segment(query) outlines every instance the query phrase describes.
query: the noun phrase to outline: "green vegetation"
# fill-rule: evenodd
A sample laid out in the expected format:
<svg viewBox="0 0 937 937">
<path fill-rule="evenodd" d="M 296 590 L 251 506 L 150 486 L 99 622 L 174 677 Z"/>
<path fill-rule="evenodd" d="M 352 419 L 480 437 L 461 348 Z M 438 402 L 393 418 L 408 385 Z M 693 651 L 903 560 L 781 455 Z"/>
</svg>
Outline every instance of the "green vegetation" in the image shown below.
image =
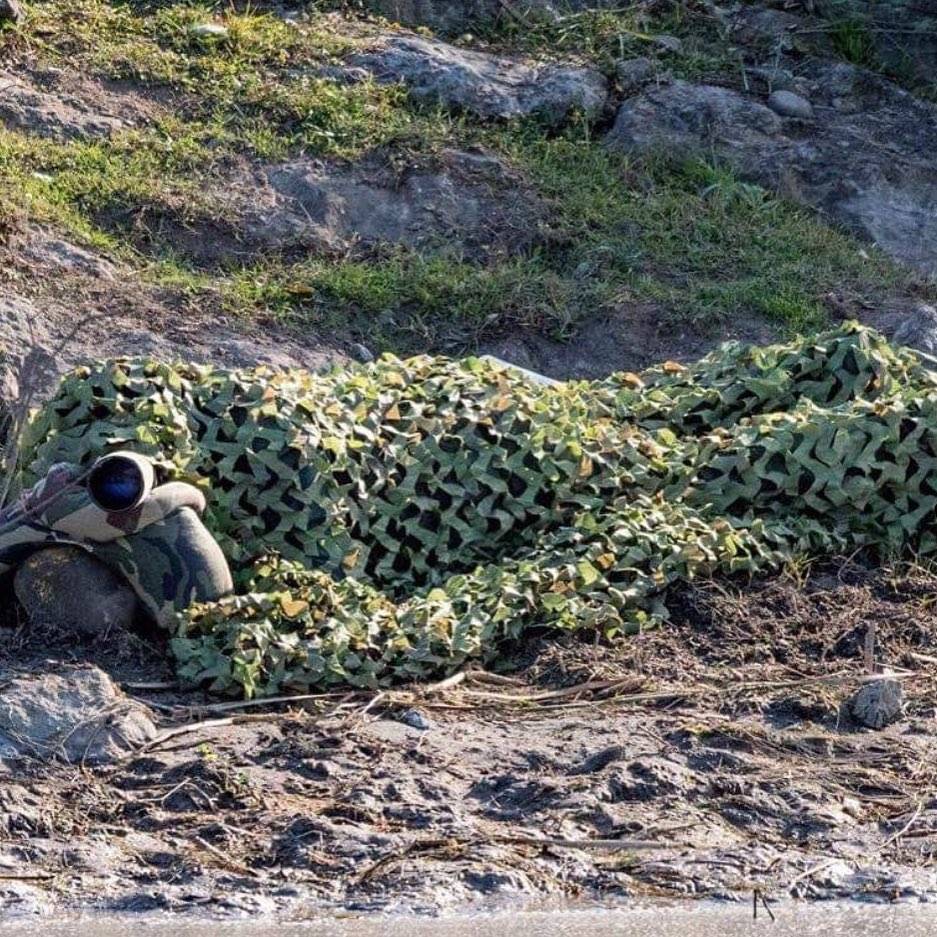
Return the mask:
<svg viewBox="0 0 937 937">
<path fill-rule="evenodd" d="M 380 349 L 460 351 L 473 346 L 485 332 L 513 325 L 561 338 L 573 335 L 579 319 L 629 301 L 655 302 L 664 316 L 714 329 L 738 315 L 765 315 L 786 332 L 824 325 L 823 296 L 834 289 L 848 296 L 875 296 L 894 285 L 899 275 L 885 259 L 716 166 L 637 165 L 604 149 L 590 127 L 578 126 L 550 139 L 535 122 L 490 126 L 413 104 L 401 88 L 335 81 L 327 71 L 368 35 L 366 23 L 318 12 L 293 25 L 256 10 L 180 3 L 140 5 L 93 0 L 31 0 L 23 26 L 0 33 L 0 56 L 32 56 L 39 65 L 69 68 L 151 90 L 153 118 L 147 126 L 95 141 L 57 140 L 0 129 L 1 212 L 54 224 L 74 238 L 131 264 L 152 282 L 244 317 L 270 317 L 296 325 L 360 334 Z M 206 266 L 181 251 L 170 235 L 181 226 L 198 230 L 236 229 L 239 219 L 221 195 L 236 161 L 283 159 L 300 153 L 343 160 L 377 148 L 417 163 L 446 146 L 482 145 L 517 166 L 549 205 L 549 231 L 537 246 L 516 256 L 484 261 L 451 253 L 399 249 L 337 257 L 258 256 L 242 267 Z M 684 48 L 669 64 L 693 78 L 736 67 L 716 23 L 673 10 L 651 22 L 637 9 L 569 17 L 558 23 L 509 24 L 486 41 L 534 53 L 546 49 L 586 57 L 611 72 L 615 57 L 657 51 L 656 34 L 679 36 Z"/>
<path fill-rule="evenodd" d="M 830 29 L 830 38 L 834 49 L 843 59 L 856 65 L 872 69 L 880 68 L 881 66 L 869 25 L 865 20 L 853 16 L 832 21 Z"/>
</svg>

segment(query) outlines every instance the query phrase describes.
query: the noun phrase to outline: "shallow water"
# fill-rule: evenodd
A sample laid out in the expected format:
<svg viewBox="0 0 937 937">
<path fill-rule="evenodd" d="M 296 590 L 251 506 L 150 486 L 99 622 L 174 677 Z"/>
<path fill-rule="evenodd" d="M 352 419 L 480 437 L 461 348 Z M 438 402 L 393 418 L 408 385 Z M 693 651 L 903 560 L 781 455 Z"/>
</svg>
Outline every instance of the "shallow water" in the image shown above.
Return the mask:
<svg viewBox="0 0 937 937">
<path fill-rule="evenodd" d="M 790 904 L 773 908 L 775 922 L 763 911 L 753 920 L 751 905 L 728 906 L 660 907 L 624 910 L 505 913 L 436 919 L 400 917 L 376 918 L 315 919 L 306 922 L 180 921 L 157 917 L 105 918 L 94 916 L 51 922 L 0 922 L 0 935 L 14 934 L 18 937 L 130 937 L 140 934 L 150 937 L 213 937 L 219 933 L 239 937 L 748 937 L 753 934 L 768 937 L 931 937 L 937 933 L 937 907 L 857 905 L 845 906 L 826 905 L 798 906 Z"/>
</svg>

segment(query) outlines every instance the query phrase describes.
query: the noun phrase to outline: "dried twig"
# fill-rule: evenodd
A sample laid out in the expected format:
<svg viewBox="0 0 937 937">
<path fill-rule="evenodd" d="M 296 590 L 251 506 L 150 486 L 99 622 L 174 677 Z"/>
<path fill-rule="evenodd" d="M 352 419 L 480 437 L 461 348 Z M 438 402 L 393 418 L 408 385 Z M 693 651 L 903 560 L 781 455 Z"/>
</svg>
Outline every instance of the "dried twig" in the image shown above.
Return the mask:
<svg viewBox="0 0 937 937">
<path fill-rule="evenodd" d="M 192 839 L 197 845 L 207 851 L 218 860 L 226 869 L 249 877 L 258 878 L 262 877 L 259 872 L 233 860 L 222 851 L 202 838 L 196 835 Z"/>
</svg>

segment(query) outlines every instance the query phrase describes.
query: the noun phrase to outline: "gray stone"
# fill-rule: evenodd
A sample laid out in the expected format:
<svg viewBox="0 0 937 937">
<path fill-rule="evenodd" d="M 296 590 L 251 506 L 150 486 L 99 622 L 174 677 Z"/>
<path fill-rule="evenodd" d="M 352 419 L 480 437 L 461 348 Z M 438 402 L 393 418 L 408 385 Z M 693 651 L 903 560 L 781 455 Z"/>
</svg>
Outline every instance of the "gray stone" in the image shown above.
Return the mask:
<svg viewBox="0 0 937 937">
<path fill-rule="evenodd" d="M 593 118 L 602 112 L 608 96 L 607 81 L 597 69 L 558 63 L 540 64 L 463 49 L 435 40 L 413 36 L 386 36 L 380 48 L 353 56 L 347 61 L 352 67 L 365 68 L 380 83 L 403 82 L 415 98 L 434 102 L 484 118 L 508 119 L 536 115 L 552 126 L 563 125 L 576 111 Z"/>
<path fill-rule="evenodd" d="M 408 709 L 400 714 L 399 721 L 410 727 L 422 731 L 428 731 L 432 726 L 431 722 L 421 710 L 415 709 Z"/>
<path fill-rule="evenodd" d="M 774 112 L 784 117 L 808 120 L 814 118 L 814 112 L 810 102 L 801 96 L 788 90 L 775 90 L 768 97 L 767 104 Z"/>
<path fill-rule="evenodd" d="M 924 303 L 919 303 L 907 314 L 892 332 L 891 339 L 894 343 L 907 346 L 928 355 L 937 356 L 937 307 Z"/>
<path fill-rule="evenodd" d="M 675 81 L 668 85 L 652 85 L 624 101 L 606 141 L 610 146 L 634 154 L 662 152 L 681 160 L 692 154 L 726 161 L 740 176 L 818 210 L 902 262 L 932 276 L 937 269 L 937 105 L 916 98 L 881 77 L 844 63 L 807 65 L 817 119 L 794 128 L 771 109 L 732 89 Z"/>
<path fill-rule="evenodd" d="M 352 343 L 349 348 L 349 352 L 352 358 L 362 363 L 369 363 L 375 361 L 375 356 L 371 350 L 366 346 L 360 343 Z"/>
<path fill-rule="evenodd" d="M 606 141 L 614 148 L 641 154 L 660 150 L 671 151 L 677 156 L 705 148 L 708 141 L 725 141 L 726 148 L 743 145 L 750 148 L 754 139 L 763 140 L 766 146 L 781 129 L 782 123 L 778 116 L 765 106 L 730 89 L 711 85 L 695 85 L 679 79 L 668 84 L 648 87 L 642 94 L 627 100 L 620 109 Z"/>
<path fill-rule="evenodd" d="M 485 153 L 445 150 L 432 161 L 402 167 L 374 158 L 355 164 L 339 164 L 302 157 L 260 170 L 238 190 L 231 187 L 226 194 L 234 211 L 244 213 L 243 229 L 263 245 L 284 249 L 299 247 L 346 253 L 388 243 L 421 249 L 432 248 L 455 250 L 461 256 L 479 257 L 517 253 L 534 244 L 547 210 L 525 179 L 499 159 Z"/>
<path fill-rule="evenodd" d="M 619 84 L 623 92 L 628 93 L 638 89 L 653 79 L 656 72 L 656 65 L 652 59 L 645 57 L 640 57 L 619 61 L 616 65 L 616 73 Z"/>
<path fill-rule="evenodd" d="M 669 53 L 678 54 L 682 52 L 683 48 L 683 43 L 679 38 L 671 35 L 663 34 L 654 36 L 654 43 L 662 50 Z"/>
<path fill-rule="evenodd" d="M 763 7 L 759 5 L 741 7 L 732 25 L 733 37 L 737 42 L 768 44 L 773 50 L 784 51 L 805 45 L 798 42 L 797 32 L 807 24 L 803 18 L 787 11 Z"/>
<path fill-rule="evenodd" d="M 0 72 L 0 124 L 54 138 L 65 139 L 106 137 L 131 125 L 109 101 L 98 99 L 93 106 L 79 95 L 44 88 L 13 72 Z"/>
<path fill-rule="evenodd" d="M 885 678 L 865 683 L 848 701 L 849 710 L 858 723 L 869 728 L 879 729 L 897 720 L 902 714 L 904 699 L 903 689 L 899 681 L 892 678 Z"/>
<path fill-rule="evenodd" d="M 17 569 L 14 579 L 15 592 L 31 623 L 52 629 L 63 634 L 106 635 L 114 629 L 129 629 L 132 625 L 137 606 L 136 595 L 126 582 L 102 563 L 80 548 L 69 546 L 53 546 L 34 554 Z"/>
<path fill-rule="evenodd" d="M 197 39 L 218 40 L 226 38 L 229 33 L 228 29 L 223 25 L 215 23 L 204 23 L 192 25 L 189 29 L 189 34 Z"/>
<path fill-rule="evenodd" d="M 95 667 L 71 667 L 60 672 L 23 675 L 5 674 L 0 694 L 0 739 L 4 744 L 7 758 L 29 757 L 44 760 L 60 759 L 71 763 L 100 764 L 112 762 L 135 750 L 156 736 L 156 729 L 149 710 L 143 705 L 125 697 L 105 673 Z"/>
</svg>

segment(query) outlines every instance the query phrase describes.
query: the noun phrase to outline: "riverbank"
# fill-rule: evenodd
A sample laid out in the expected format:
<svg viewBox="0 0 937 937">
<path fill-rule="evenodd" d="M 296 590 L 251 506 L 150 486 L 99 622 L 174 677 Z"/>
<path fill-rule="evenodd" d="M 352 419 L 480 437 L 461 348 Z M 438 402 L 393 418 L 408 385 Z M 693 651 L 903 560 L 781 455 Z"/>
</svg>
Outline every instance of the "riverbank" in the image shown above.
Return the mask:
<svg viewBox="0 0 937 937">
<path fill-rule="evenodd" d="M 937 893 L 932 855 L 937 843 L 933 723 L 937 693 L 930 654 L 937 630 L 932 604 L 937 578 L 917 567 L 875 571 L 855 560 L 760 582 L 701 586 L 683 594 L 670 627 L 609 644 L 557 640 L 554 634 L 518 647 L 509 672 L 472 672 L 436 688 L 339 694 L 258 706 L 230 704 L 176 688 L 158 640 L 144 632 L 91 638 L 85 643 L 28 628 L 3 632 L 4 674 L 69 674 L 99 666 L 151 711 L 158 731 L 109 764 L 65 764 L 60 758 L 6 761 L 0 793 L 0 900 L 6 912 L 30 915 L 79 909 L 233 915 L 317 911 L 428 913 L 558 902 L 626 901 L 686 897 L 750 902 L 755 889 L 768 899 L 857 897 L 878 902 L 931 900 Z M 845 702 L 865 679 L 869 631 L 874 628 L 875 662 L 899 672 L 907 698 L 898 722 L 876 732 L 854 724 Z"/>
</svg>

